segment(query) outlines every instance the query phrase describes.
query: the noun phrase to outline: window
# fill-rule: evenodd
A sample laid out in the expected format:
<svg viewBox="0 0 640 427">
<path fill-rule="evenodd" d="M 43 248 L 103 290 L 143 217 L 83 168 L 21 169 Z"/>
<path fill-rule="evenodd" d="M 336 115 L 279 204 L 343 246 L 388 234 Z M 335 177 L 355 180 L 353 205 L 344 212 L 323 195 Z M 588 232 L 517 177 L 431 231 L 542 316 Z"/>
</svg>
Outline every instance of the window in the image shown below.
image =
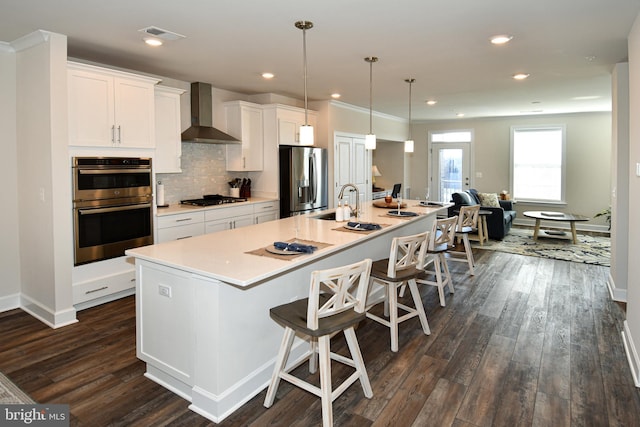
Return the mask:
<svg viewBox="0 0 640 427">
<path fill-rule="evenodd" d="M 472 131 L 462 130 L 460 131 L 438 131 L 430 133 L 432 142 L 471 142 L 472 138 Z"/>
<path fill-rule="evenodd" d="M 556 126 L 524 127 L 515 126 L 511 128 L 511 184 L 513 197 L 518 200 L 527 201 L 558 203 L 564 202 L 565 152 L 565 125 Z"/>
</svg>

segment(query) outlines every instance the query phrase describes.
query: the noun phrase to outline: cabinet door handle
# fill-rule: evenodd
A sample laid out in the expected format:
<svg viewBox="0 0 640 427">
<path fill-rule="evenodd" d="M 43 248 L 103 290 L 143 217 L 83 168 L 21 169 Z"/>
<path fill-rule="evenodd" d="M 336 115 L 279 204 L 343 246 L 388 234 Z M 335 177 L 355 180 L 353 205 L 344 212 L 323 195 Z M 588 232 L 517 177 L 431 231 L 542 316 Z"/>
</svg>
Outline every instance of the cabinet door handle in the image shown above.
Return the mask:
<svg viewBox="0 0 640 427">
<path fill-rule="evenodd" d="M 177 219 L 174 221 L 177 222 L 191 221 L 192 219 L 190 216 L 189 218 Z"/>
<path fill-rule="evenodd" d="M 180 240 L 190 238 L 193 236 L 190 235 L 186 236 L 179 237 L 175 240 Z"/>
<path fill-rule="evenodd" d="M 111 138 L 112 144 L 115 143 L 115 125 L 112 125 L 111 130 Z"/>
<path fill-rule="evenodd" d="M 89 294 L 101 291 L 109 288 L 107 287 L 109 286 L 102 286 L 102 287 L 95 289 L 86 291 L 85 294 Z"/>
<path fill-rule="evenodd" d="M 121 144 L 121 126 L 118 126 L 118 144 Z"/>
</svg>

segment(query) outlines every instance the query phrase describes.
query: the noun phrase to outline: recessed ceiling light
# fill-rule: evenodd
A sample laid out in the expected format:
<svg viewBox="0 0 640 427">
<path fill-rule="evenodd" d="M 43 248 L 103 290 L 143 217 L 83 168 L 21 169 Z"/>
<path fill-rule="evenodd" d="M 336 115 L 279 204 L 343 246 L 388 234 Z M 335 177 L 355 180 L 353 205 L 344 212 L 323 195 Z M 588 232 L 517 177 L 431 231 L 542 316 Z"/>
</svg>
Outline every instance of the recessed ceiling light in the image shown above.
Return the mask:
<svg viewBox="0 0 640 427">
<path fill-rule="evenodd" d="M 146 27 L 137 31 L 147 34 L 156 38 L 161 39 L 167 41 L 173 41 L 185 38 L 185 36 L 177 33 L 159 28 L 160 27 L 150 26 L 151 27 Z"/>
<path fill-rule="evenodd" d="M 526 79 L 531 75 L 527 73 L 518 73 L 512 76 L 512 78 L 518 80 L 522 80 Z"/>
<path fill-rule="evenodd" d="M 457 112 L 456 117 L 460 117 L 459 118 L 466 116 L 465 115 L 464 113 L 458 113 Z"/>
<path fill-rule="evenodd" d="M 490 40 L 492 44 L 499 45 L 505 44 L 512 40 L 514 36 L 508 35 L 496 35 L 492 37 L 491 36 Z"/>
<path fill-rule="evenodd" d="M 267 80 L 270 79 L 274 78 L 274 74 L 269 72 L 264 72 L 266 73 L 262 73 L 262 77 Z"/>
<path fill-rule="evenodd" d="M 164 43 L 160 40 L 155 38 L 147 38 L 149 37 L 145 38 L 144 37 L 144 41 L 147 45 L 155 47 L 160 46 Z"/>
<path fill-rule="evenodd" d="M 335 93 L 331 94 L 331 97 L 334 99 L 338 99 L 342 96 L 341 95 L 340 93 Z"/>
<path fill-rule="evenodd" d="M 427 100 L 426 103 L 427 105 L 432 106 L 436 104 L 438 102 L 435 100 Z"/>
</svg>

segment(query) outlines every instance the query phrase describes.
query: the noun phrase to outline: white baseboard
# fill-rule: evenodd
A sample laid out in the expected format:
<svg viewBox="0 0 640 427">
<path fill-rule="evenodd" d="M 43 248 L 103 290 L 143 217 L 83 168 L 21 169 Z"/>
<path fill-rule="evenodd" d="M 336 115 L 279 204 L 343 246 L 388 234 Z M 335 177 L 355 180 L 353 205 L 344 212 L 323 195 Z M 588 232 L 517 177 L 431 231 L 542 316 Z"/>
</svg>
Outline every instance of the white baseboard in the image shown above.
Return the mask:
<svg viewBox="0 0 640 427">
<path fill-rule="evenodd" d="M 0 298 L 0 312 L 3 312 L 15 309 L 20 307 L 20 293 L 15 293 L 17 294 L 8 295 Z"/>
<path fill-rule="evenodd" d="M 214 422 L 219 423 L 266 388 L 270 382 L 276 359 L 275 357 L 268 362 L 228 389 L 218 395 L 212 393 L 198 386 L 193 386 L 191 403 L 189 409 Z M 297 339 L 292 347 L 287 366 L 288 372 L 306 361 L 309 356 L 309 347 L 306 341 Z"/>
<path fill-rule="evenodd" d="M 629 329 L 628 323 L 625 319 L 624 324 L 624 328 L 622 332 L 622 337 L 625 350 L 635 385 L 640 388 L 640 357 L 638 356 L 638 352 L 633 341 L 633 339 Z"/>
<path fill-rule="evenodd" d="M 627 289 L 617 288 L 614 280 L 611 274 L 609 273 L 607 281 L 607 287 L 609 291 L 610 296 L 613 301 L 622 302 L 627 303 Z"/>
<path fill-rule="evenodd" d="M 73 307 L 60 311 L 53 311 L 38 302 L 23 294 L 21 294 L 20 300 L 20 308 L 31 315 L 54 329 L 72 324 L 77 322 L 76 311 Z"/>
</svg>

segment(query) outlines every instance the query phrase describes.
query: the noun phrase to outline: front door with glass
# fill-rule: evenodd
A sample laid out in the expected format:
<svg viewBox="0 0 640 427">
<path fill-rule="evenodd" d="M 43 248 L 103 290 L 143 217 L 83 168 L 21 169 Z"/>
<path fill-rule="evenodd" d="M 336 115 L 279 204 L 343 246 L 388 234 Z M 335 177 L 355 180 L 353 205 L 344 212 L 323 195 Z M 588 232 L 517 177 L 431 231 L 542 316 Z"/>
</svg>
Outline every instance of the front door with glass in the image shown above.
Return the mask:
<svg viewBox="0 0 640 427">
<path fill-rule="evenodd" d="M 446 202 L 450 201 L 453 193 L 469 189 L 472 185 L 471 156 L 473 137 L 473 130 L 447 130 L 429 132 L 430 162 L 430 188 L 426 190 L 432 200 L 437 200 Z"/>
</svg>

